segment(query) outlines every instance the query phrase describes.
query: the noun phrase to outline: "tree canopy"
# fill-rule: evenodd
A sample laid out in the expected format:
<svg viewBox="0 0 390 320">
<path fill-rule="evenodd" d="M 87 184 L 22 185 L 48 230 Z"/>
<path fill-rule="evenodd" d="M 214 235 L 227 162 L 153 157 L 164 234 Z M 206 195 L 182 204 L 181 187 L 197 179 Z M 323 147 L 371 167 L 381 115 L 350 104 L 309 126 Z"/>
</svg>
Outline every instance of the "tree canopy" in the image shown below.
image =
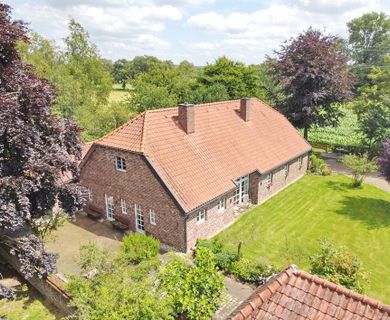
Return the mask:
<svg viewBox="0 0 390 320">
<path fill-rule="evenodd" d="M 72 216 L 84 203 L 83 190 L 78 183 L 78 167 L 76 162 L 81 156 L 80 128 L 71 120 L 60 119 L 50 113 L 50 109 L 55 99 L 55 95 L 52 84 L 36 75 L 33 67 L 22 62 L 17 45 L 19 41 L 28 42 L 27 29 L 23 22 L 11 21 L 8 5 L 0 4 L 0 84 L 0 215 L 0 241 L 13 254 L 17 256 L 21 264 L 21 271 L 27 277 L 37 276 L 44 277 L 55 270 L 56 255 L 45 252 L 42 240 L 33 234 L 30 227 L 33 221 L 50 212 L 56 203 Z M 71 172 L 73 179 L 66 182 L 63 177 L 64 172 Z M 17 238 L 10 236 L 16 232 L 23 235 Z"/>
<path fill-rule="evenodd" d="M 390 183 L 390 139 L 387 139 L 387 140 L 383 142 L 383 152 L 379 158 L 378 157 L 378 162 L 380 167 L 380 171 L 383 177 Z"/>
<path fill-rule="evenodd" d="M 304 128 L 304 136 L 307 140 L 309 128 L 314 124 L 321 125 L 336 124 L 341 112 L 335 103 L 345 101 L 352 98 L 351 88 L 353 81 L 348 71 L 347 58 L 343 52 L 338 49 L 338 38 L 328 35 L 322 35 L 320 31 L 310 28 L 282 47 L 280 51 L 276 52 L 277 61 L 270 61 L 272 70 L 283 87 L 282 91 L 285 98 L 276 105 L 296 127 Z"/>
<path fill-rule="evenodd" d="M 352 61 L 354 62 L 354 70 L 360 81 L 360 84 L 366 84 L 369 80 L 368 75 L 371 71 L 373 66 L 383 66 L 384 58 L 390 50 L 390 17 L 382 12 L 371 12 L 354 19 L 347 23 L 349 34 L 348 43 L 350 48 Z"/>
</svg>

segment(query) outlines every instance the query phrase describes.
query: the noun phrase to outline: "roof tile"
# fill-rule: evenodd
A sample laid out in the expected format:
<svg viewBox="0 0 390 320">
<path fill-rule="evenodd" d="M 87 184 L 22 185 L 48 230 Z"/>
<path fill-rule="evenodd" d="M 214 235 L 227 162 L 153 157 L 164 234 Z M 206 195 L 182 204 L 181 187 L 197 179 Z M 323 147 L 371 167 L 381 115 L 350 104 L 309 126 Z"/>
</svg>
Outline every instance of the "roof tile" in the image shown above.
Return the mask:
<svg viewBox="0 0 390 320">
<path fill-rule="evenodd" d="M 296 269 L 296 267 L 290 267 L 281 273 L 264 285 L 256 290 L 251 297 L 240 306 L 236 310 L 229 319 L 284 319 L 328 320 L 332 319 L 347 320 L 366 320 L 370 319 L 381 320 L 390 320 L 390 306 L 384 304 L 380 302 L 362 295 L 318 277 Z M 238 318 L 234 315 L 241 314 L 241 310 L 249 310 L 248 306 L 251 311 L 245 318 Z M 259 294 L 265 299 L 260 303 L 256 298 Z M 250 303 L 255 300 L 257 303 Z"/>
</svg>

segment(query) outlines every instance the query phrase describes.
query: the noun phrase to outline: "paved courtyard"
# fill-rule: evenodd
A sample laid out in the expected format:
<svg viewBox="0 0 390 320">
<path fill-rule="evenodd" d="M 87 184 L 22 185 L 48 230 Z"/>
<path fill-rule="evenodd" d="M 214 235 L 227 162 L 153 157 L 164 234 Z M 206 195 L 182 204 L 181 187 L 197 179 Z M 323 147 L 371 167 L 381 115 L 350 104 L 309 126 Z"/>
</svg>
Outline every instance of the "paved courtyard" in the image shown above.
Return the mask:
<svg viewBox="0 0 390 320">
<path fill-rule="evenodd" d="M 46 245 L 48 251 L 59 253 L 59 257 L 57 264 L 58 272 L 64 275 L 71 274 L 76 274 L 80 272 L 79 268 L 76 261 L 80 245 L 89 243 L 90 242 L 96 243 L 99 247 L 104 247 L 110 250 L 115 251 L 119 248 L 123 234 L 113 229 L 109 223 L 105 222 L 102 223 L 87 217 L 83 214 L 77 214 L 75 220 L 67 223 L 54 233 L 53 238 L 49 239 Z"/>
</svg>

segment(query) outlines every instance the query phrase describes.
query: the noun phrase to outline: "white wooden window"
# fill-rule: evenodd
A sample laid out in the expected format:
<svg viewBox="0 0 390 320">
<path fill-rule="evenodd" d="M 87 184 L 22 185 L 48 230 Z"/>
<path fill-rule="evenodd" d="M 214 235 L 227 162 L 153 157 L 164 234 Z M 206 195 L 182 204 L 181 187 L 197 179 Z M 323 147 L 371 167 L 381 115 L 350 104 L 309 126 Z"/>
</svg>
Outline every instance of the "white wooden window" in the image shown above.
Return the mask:
<svg viewBox="0 0 390 320">
<path fill-rule="evenodd" d="M 298 159 L 298 168 L 301 169 L 302 167 L 303 162 L 303 158 L 301 155 Z"/>
<path fill-rule="evenodd" d="M 124 158 L 120 157 L 116 157 L 116 169 L 119 171 L 126 171 L 126 162 Z"/>
<path fill-rule="evenodd" d="M 226 201 L 224 197 L 222 197 L 219 199 L 218 206 L 218 211 L 221 212 L 225 210 L 226 204 L 225 206 L 226 202 Z"/>
<path fill-rule="evenodd" d="M 127 205 L 125 200 L 123 199 L 122 198 L 120 204 L 121 206 L 121 210 L 122 214 L 127 214 Z"/>
<path fill-rule="evenodd" d="M 134 205 L 134 206 L 136 222 L 136 231 L 140 233 L 143 233 L 145 229 L 144 220 L 144 218 L 141 206 L 137 204 Z"/>
<path fill-rule="evenodd" d="M 271 187 L 273 182 L 273 172 L 271 172 L 267 174 L 266 182 L 266 186 L 269 187 Z"/>
<path fill-rule="evenodd" d="M 289 165 L 287 164 L 285 165 L 284 166 L 284 170 L 283 168 L 284 172 L 284 176 L 287 177 L 289 173 Z"/>
<path fill-rule="evenodd" d="M 206 215 L 206 211 L 207 210 L 203 209 L 199 211 L 197 215 L 197 223 L 201 223 L 205 221 Z"/>
<path fill-rule="evenodd" d="M 106 208 L 106 215 L 108 220 L 114 220 L 114 202 L 113 197 L 106 194 L 105 196 Z"/>
<path fill-rule="evenodd" d="M 93 201 L 93 197 L 92 190 L 90 189 L 88 189 L 88 199 L 91 204 Z"/>
<path fill-rule="evenodd" d="M 149 209 L 149 214 L 150 224 L 155 225 L 156 225 L 156 214 L 154 209 Z"/>
</svg>

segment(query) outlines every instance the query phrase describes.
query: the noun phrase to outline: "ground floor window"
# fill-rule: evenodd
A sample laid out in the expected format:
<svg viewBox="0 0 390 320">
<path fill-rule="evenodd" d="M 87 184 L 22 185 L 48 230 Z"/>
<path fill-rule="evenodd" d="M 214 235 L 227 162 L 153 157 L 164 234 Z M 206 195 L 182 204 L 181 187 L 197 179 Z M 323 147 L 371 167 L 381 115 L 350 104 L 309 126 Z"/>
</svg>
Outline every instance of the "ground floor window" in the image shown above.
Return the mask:
<svg viewBox="0 0 390 320">
<path fill-rule="evenodd" d="M 88 199 L 91 204 L 93 201 L 93 197 L 92 190 L 88 188 Z"/>
<path fill-rule="evenodd" d="M 106 208 L 106 215 L 108 220 L 113 220 L 114 218 L 114 202 L 113 197 L 106 194 L 105 196 Z"/>
<path fill-rule="evenodd" d="M 143 233 L 145 229 L 144 220 L 144 218 L 141 206 L 137 204 L 134 205 L 134 206 L 136 221 L 136 231 L 139 232 Z"/>
<path fill-rule="evenodd" d="M 226 199 L 223 197 L 221 197 L 218 202 L 218 211 L 221 212 L 225 210 L 226 204 Z"/>
<path fill-rule="evenodd" d="M 197 215 L 197 223 L 201 223 L 205 221 L 206 215 L 206 211 L 207 210 L 203 209 L 199 211 Z"/>
<path fill-rule="evenodd" d="M 271 172 L 267 174 L 266 182 L 267 186 L 271 186 L 273 182 L 273 173 Z"/>
<path fill-rule="evenodd" d="M 284 165 L 284 174 L 285 178 L 288 176 L 289 172 L 289 164 L 285 164 L 287 165 Z"/>
<path fill-rule="evenodd" d="M 156 216 L 155 211 L 154 209 L 150 209 L 149 212 L 149 214 L 150 224 L 155 225 L 156 225 Z"/>
<path fill-rule="evenodd" d="M 234 204 L 238 204 L 243 203 L 248 201 L 249 187 L 249 176 L 244 176 L 236 180 L 237 188 L 235 191 L 233 198 L 233 200 Z"/>
<path fill-rule="evenodd" d="M 303 158 L 301 155 L 298 159 L 298 168 L 301 169 L 302 167 L 303 162 Z"/>
<path fill-rule="evenodd" d="M 127 208 L 126 201 L 123 199 L 121 199 L 121 210 L 122 214 L 127 214 Z"/>
</svg>

